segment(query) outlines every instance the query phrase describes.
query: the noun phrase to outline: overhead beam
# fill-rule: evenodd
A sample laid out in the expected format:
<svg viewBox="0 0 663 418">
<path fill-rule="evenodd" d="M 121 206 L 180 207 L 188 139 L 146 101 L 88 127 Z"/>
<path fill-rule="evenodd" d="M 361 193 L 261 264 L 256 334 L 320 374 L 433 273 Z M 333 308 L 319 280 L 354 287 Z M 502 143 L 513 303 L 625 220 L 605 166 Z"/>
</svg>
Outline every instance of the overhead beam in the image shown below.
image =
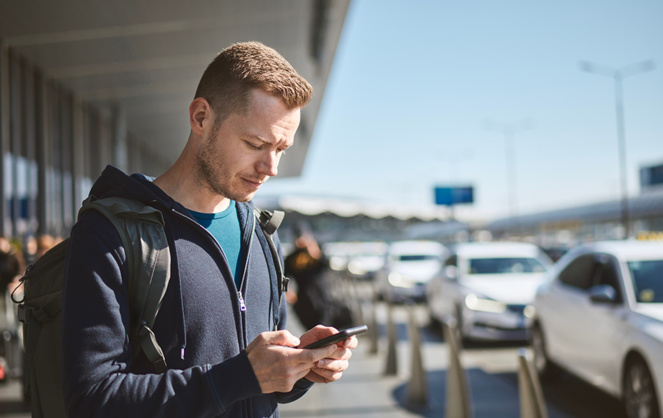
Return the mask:
<svg viewBox="0 0 663 418">
<path fill-rule="evenodd" d="M 286 21 L 293 16 L 298 15 L 298 11 L 287 11 L 263 13 L 258 15 L 252 15 L 249 21 L 238 19 L 230 14 L 219 17 L 200 19 L 177 20 L 112 26 L 44 33 L 8 37 L 4 40 L 10 47 L 22 47 L 107 39 L 134 37 L 139 36 L 202 30 L 200 29 L 220 28 L 227 29 L 238 26 L 257 25 L 269 22 L 279 22 Z"/>
</svg>

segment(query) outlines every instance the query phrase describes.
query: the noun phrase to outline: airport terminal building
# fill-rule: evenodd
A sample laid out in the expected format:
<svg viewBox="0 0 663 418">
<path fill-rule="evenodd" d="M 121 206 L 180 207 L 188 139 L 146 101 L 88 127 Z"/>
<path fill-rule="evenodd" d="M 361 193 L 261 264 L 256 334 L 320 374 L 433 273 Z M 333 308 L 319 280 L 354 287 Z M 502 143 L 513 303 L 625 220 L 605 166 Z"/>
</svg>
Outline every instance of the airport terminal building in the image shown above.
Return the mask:
<svg viewBox="0 0 663 418">
<path fill-rule="evenodd" d="M 77 211 L 93 182 L 108 163 L 125 171 L 157 176 L 174 162 L 189 137 L 188 107 L 204 69 L 219 51 L 234 42 L 256 40 L 276 49 L 313 85 L 315 93 L 311 102 L 304 110 L 294 146 L 280 166 L 280 176 L 297 176 L 301 173 L 350 0 L 281 1 L 255 0 L 236 2 L 130 0 L 77 2 L 66 0 L 57 2 L 40 2 L 38 9 L 25 2 L 3 2 L 0 6 L 0 169 L 2 176 L 0 187 L 0 234 L 9 237 L 44 234 L 66 236 L 75 219 Z"/>
</svg>

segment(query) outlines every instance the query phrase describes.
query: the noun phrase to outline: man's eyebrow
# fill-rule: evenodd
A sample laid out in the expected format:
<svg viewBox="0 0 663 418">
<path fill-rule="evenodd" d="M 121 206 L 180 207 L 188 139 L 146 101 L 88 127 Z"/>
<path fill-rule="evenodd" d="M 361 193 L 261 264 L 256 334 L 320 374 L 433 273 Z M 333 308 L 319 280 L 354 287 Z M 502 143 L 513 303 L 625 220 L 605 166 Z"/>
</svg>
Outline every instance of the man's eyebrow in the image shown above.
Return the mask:
<svg viewBox="0 0 663 418">
<path fill-rule="evenodd" d="M 251 137 L 258 140 L 263 143 L 269 145 L 273 145 L 281 141 L 270 141 L 259 135 L 248 135 Z M 285 144 L 285 148 L 289 148 L 295 143 L 293 142 L 289 142 L 291 143 L 286 142 Z"/>
<path fill-rule="evenodd" d="M 275 142 L 270 141 L 259 135 L 253 135 L 254 138 L 266 144 L 272 145 Z"/>
</svg>

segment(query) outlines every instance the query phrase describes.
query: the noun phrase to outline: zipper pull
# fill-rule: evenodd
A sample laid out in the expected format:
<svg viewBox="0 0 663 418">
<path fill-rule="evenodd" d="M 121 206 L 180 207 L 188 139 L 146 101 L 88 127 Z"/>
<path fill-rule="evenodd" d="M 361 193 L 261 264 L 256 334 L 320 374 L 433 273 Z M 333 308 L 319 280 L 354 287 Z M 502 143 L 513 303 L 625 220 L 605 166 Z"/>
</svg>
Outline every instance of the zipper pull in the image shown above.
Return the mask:
<svg viewBox="0 0 663 418">
<path fill-rule="evenodd" d="M 240 306 L 240 310 L 243 312 L 245 312 L 247 308 L 241 291 L 239 291 L 238 294 Z"/>
</svg>

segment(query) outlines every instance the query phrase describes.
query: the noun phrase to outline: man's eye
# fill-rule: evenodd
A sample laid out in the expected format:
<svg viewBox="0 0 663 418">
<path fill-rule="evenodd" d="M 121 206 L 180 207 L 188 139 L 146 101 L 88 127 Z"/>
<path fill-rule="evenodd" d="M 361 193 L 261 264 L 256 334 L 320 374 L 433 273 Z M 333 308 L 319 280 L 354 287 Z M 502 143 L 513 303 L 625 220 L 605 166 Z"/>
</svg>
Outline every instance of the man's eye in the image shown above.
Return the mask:
<svg viewBox="0 0 663 418">
<path fill-rule="evenodd" d="M 249 142 L 246 142 L 246 144 L 252 149 L 259 150 L 263 147 L 260 145 L 261 146 L 257 146 Z"/>
</svg>

